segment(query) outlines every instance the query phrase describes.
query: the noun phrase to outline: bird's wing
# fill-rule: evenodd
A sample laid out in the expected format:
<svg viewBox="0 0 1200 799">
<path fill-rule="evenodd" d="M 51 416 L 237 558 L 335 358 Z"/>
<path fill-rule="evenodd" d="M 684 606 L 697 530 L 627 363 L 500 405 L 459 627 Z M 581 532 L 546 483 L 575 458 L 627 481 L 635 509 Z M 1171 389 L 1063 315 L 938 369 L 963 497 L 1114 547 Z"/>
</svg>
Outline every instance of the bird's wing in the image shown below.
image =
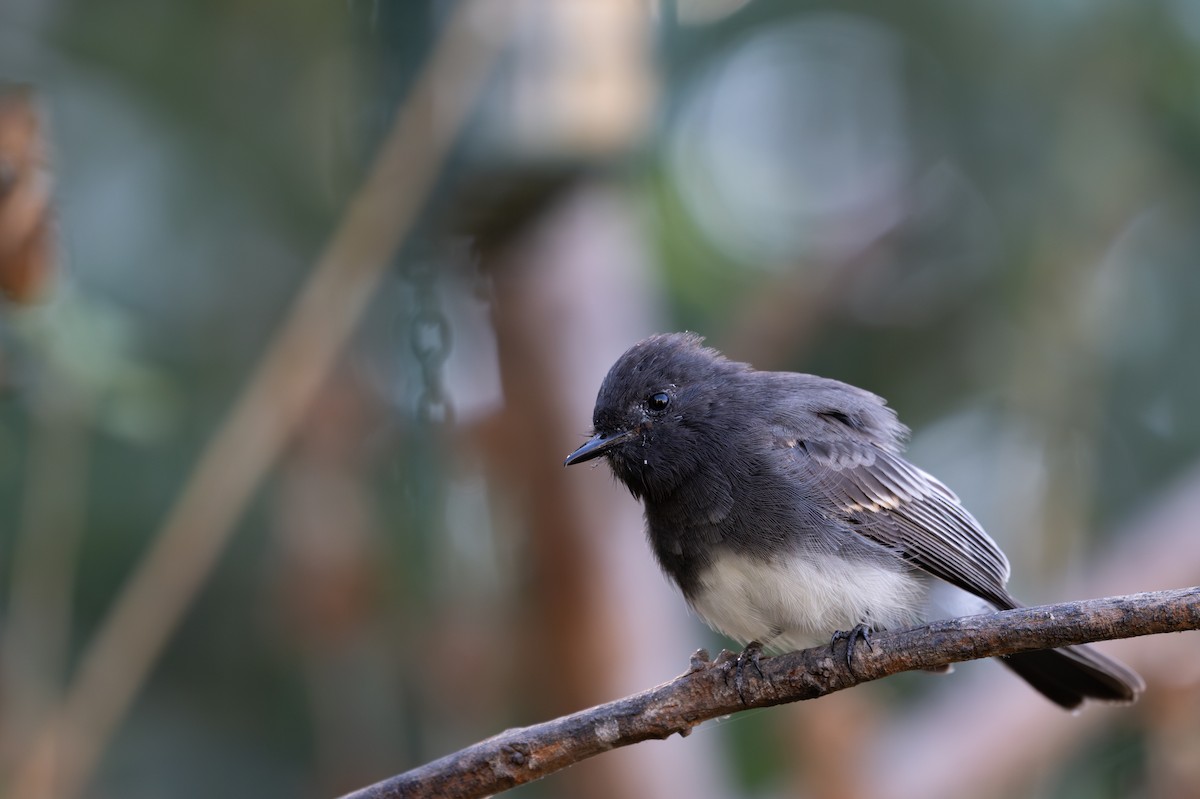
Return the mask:
<svg viewBox="0 0 1200 799">
<path fill-rule="evenodd" d="M 781 443 L 794 455 L 790 462 L 796 479 L 813 493 L 820 506 L 863 536 L 891 550 L 915 566 L 983 598 L 1001 608 L 1016 606 L 1005 586 L 1011 571 L 1005 555 L 961 504 L 956 495 L 935 478 L 899 457 L 867 442 L 849 440 L 833 442 L 784 438 Z"/>
</svg>

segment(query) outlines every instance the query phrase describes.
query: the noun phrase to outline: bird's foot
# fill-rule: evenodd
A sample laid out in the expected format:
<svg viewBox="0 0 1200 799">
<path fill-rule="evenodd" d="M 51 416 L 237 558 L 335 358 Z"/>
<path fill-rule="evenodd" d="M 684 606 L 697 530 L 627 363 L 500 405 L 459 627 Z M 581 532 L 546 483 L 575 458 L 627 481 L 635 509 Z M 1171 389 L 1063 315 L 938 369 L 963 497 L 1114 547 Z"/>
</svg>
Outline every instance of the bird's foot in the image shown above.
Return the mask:
<svg viewBox="0 0 1200 799">
<path fill-rule="evenodd" d="M 746 701 L 745 692 L 747 666 L 752 666 L 758 673 L 759 679 L 766 679 L 760 665 L 760 660 L 764 645 L 758 641 L 751 641 L 737 657 L 735 667 L 735 684 L 739 697 L 744 705 Z"/>
<path fill-rule="evenodd" d="M 856 641 L 861 640 L 870 648 L 874 649 L 870 637 L 871 629 L 866 624 L 860 623 L 848 631 L 838 630 L 833 633 L 830 643 L 831 649 L 835 648 L 836 643 L 841 640 L 846 640 L 845 663 L 852 668 L 852 659 Z"/>
</svg>

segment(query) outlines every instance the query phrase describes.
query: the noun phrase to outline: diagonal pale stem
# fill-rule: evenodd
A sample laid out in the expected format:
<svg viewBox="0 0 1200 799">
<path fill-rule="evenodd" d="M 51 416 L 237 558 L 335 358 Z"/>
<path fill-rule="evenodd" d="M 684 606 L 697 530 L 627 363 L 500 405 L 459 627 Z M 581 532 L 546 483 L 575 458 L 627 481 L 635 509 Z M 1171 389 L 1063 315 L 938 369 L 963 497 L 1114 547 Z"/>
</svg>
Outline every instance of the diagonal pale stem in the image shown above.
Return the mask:
<svg viewBox="0 0 1200 799">
<path fill-rule="evenodd" d="M 74 797 L 86 784 L 109 738 L 122 720 L 170 636 L 210 574 L 244 510 L 359 321 L 403 238 L 408 234 L 507 36 L 494 30 L 480 36 L 475 2 L 460 3 L 396 119 L 367 177 L 231 412 L 208 444 L 150 548 L 135 569 L 84 654 L 61 705 L 39 733 L 34 751 L 5 793 L 9 797 Z"/>
</svg>

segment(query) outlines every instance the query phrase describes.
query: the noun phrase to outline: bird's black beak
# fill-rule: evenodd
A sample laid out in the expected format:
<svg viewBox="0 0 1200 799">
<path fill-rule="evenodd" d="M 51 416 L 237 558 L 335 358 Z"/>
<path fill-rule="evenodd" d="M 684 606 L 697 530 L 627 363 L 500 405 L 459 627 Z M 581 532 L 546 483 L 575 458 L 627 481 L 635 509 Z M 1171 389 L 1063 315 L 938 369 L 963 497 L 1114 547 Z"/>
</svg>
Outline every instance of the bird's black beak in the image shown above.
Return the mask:
<svg viewBox="0 0 1200 799">
<path fill-rule="evenodd" d="M 597 434 L 572 453 L 565 461 L 564 465 L 572 465 L 588 461 L 602 455 L 609 449 L 632 437 L 633 433 L 626 431 L 622 431 L 608 435 Z"/>
</svg>

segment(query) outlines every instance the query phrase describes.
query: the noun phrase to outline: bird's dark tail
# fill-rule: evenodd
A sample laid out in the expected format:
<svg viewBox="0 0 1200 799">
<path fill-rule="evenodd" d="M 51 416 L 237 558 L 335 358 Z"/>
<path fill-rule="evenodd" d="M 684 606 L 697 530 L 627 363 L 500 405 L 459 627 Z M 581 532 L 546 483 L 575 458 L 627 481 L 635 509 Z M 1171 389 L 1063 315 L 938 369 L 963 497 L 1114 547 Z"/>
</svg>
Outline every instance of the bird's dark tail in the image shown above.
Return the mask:
<svg viewBox="0 0 1200 799">
<path fill-rule="evenodd" d="M 1050 700 L 1067 709 L 1075 709 L 1086 699 L 1128 703 L 1134 701 L 1144 688 L 1144 683 L 1138 674 L 1122 664 L 1101 654 L 1085 645 L 1059 649 L 1024 652 L 999 658 L 1002 662 Z"/>
</svg>

